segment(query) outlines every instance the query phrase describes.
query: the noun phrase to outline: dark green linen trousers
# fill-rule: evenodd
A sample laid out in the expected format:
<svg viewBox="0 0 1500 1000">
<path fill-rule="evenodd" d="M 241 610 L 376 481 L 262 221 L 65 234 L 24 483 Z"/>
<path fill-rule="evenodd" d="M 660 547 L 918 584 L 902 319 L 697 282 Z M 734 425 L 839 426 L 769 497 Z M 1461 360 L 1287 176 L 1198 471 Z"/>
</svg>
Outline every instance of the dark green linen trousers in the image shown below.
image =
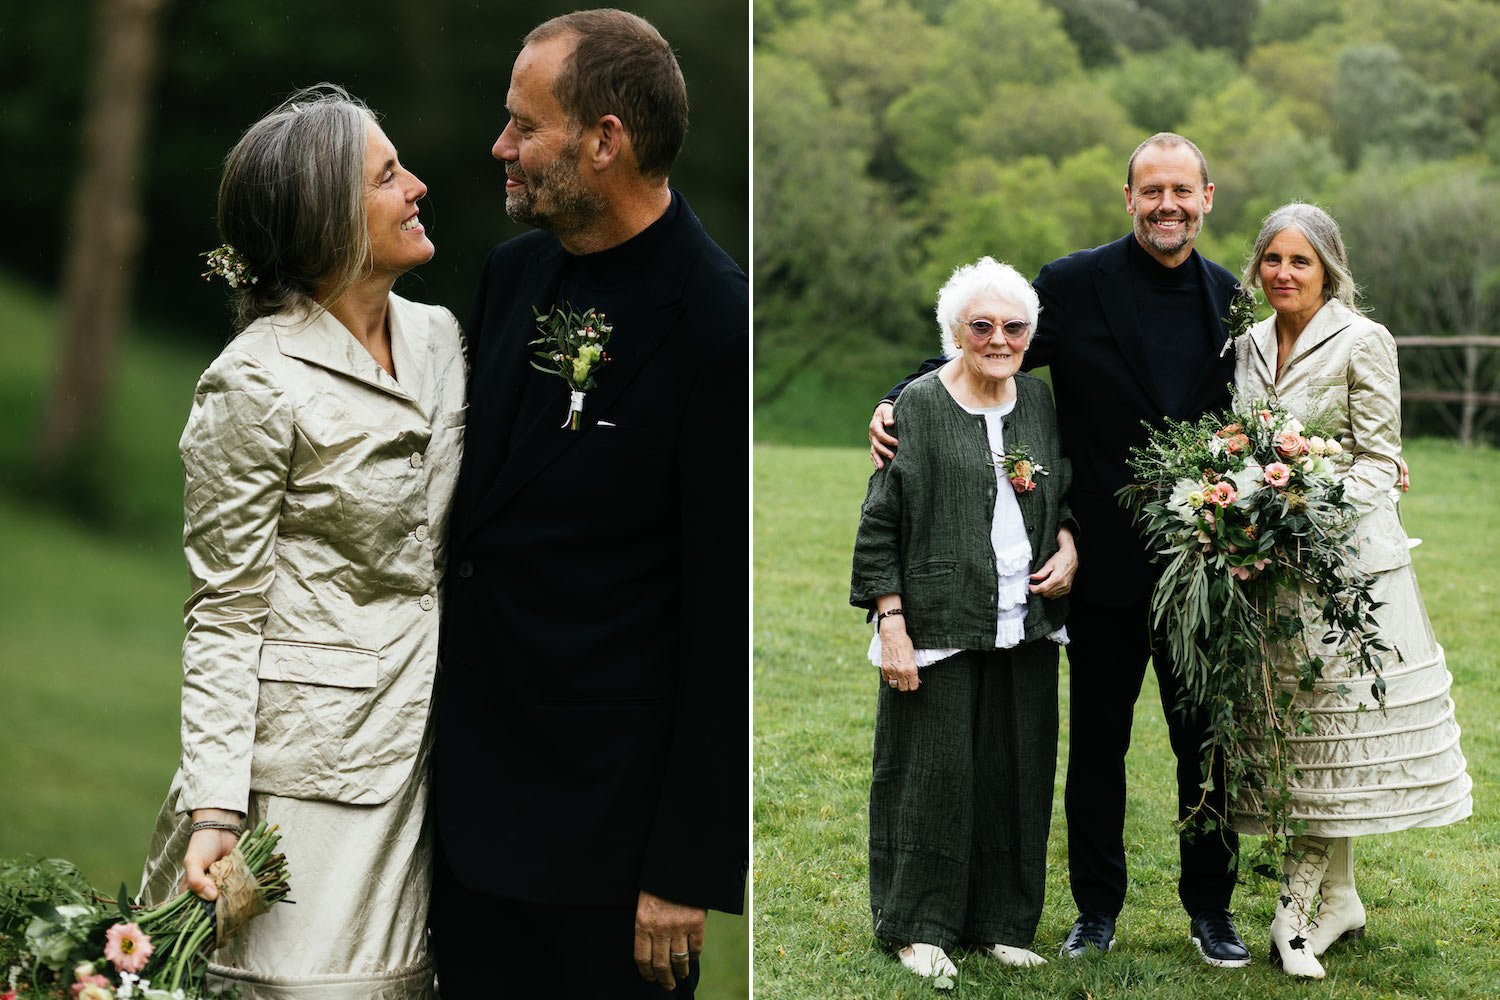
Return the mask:
<svg viewBox="0 0 1500 1000">
<path fill-rule="evenodd" d="M 899 693 L 881 682 L 876 716 L 870 810 L 869 879 L 875 937 L 899 946 L 919 941 L 949 949 L 957 945 L 1030 947 L 1043 909 L 1047 839 L 1050 829 L 1058 731 L 1058 644 L 1044 638 L 1007 650 L 966 651 L 921 669 L 921 685 L 915 692 Z"/>
</svg>

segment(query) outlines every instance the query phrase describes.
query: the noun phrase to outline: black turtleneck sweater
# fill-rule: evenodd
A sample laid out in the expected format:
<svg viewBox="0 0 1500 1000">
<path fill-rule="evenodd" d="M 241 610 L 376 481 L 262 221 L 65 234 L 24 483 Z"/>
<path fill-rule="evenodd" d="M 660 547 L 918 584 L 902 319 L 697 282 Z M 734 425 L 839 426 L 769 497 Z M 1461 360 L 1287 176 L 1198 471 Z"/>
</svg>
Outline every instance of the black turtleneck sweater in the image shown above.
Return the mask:
<svg viewBox="0 0 1500 1000">
<path fill-rule="evenodd" d="M 568 255 L 553 304 L 580 314 L 592 308 L 600 312 L 615 328 L 604 351 L 612 359 L 623 359 L 635 346 L 629 333 L 637 305 L 636 285 L 641 277 L 669 264 L 660 258 L 667 244 L 666 235 L 676 223 L 681 209 L 681 200 L 675 195 L 662 217 L 626 242 L 602 251 L 584 255 Z M 568 409 L 569 393 L 559 377 L 532 369 L 523 386 L 520 407 L 524 417 L 512 426 L 512 440 L 531 431 L 529 417 L 542 407 L 553 428 L 561 425 Z M 587 397 L 584 406 L 585 427 L 600 415 L 591 411 Z M 611 364 L 607 363 L 597 374 L 601 383 L 610 377 Z"/>
<path fill-rule="evenodd" d="M 1184 409 L 1203 369 L 1210 362 L 1213 349 L 1205 294 L 1195 253 L 1176 268 L 1165 267 L 1145 250 L 1136 239 L 1130 239 L 1128 256 L 1138 320 L 1146 353 L 1160 398 L 1169 416 L 1180 420 L 1190 416 Z"/>
</svg>

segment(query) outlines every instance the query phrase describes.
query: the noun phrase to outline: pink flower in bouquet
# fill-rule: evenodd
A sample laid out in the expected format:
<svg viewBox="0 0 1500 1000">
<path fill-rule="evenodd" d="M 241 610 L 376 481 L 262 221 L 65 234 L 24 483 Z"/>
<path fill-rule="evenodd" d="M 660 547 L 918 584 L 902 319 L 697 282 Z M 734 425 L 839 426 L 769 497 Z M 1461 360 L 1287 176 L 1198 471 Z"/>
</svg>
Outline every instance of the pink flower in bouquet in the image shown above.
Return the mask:
<svg viewBox="0 0 1500 1000">
<path fill-rule="evenodd" d="M 1284 487 L 1290 482 L 1292 469 L 1284 463 L 1278 462 L 1268 463 L 1264 468 L 1264 478 L 1266 483 L 1274 487 Z"/>
<path fill-rule="evenodd" d="M 1232 566 L 1227 569 L 1230 575 L 1236 579 L 1243 581 L 1247 581 L 1257 576 L 1270 565 L 1271 559 L 1267 557 L 1256 559 L 1253 566 Z"/>
<path fill-rule="evenodd" d="M 1216 436 L 1222 438 L 1228 438 L 1241 432 L 1242 428 L 1238 422 L 1233 422 L 1226 425 L 1216 432 Z"/>
<path fill-rule="evenodd" d="M 1225 450 L 1232 455 L 1241 453 L 1249 447 L 1250 443 L 1248 436 L 1242 433 L 1235 433 L 1228 437 L 1225 442 Z"/>
<path fill-rule="evenodd" d="M 1309 441 L 1298 433 L 1291 430 L 1285 430 L 1277 435 L 1274 443 L 1276 449 L 1282 456 L 1290 459 L 1308 453 L 1310 449 Z"/>
<path fill-rule="evenodd" d="M 134 923 L 112 925 L 106 932 L 105 958 L 114 964 L 117 970 L 125 972 L 138 973 L 145 967 L 154 949 L 149 936 Z"/>
<path fill-rule="evenodd" d="M 1205 498 L 1207 502 L 1223 508 L 1227 507 L 1238 499 L 1238 495 L 1232 483 L 1225 481 L 1221 481 L 1206 488 L 1205 493 Z"/>
<path fill-rule="evenodd" d="M 107 998 L 113 998 L 111 986 L 108 980 L 103 975 L 94 974 L 86 977 L 78 977 L 78 981 L 72 985 L 71 989 L 75 999 L 85 997 L 84 990 L 104 990 L 102 994 L 92 992 L 90 996 L 103 996 Z"/>
<path fill-rule="evenodd" d="M 1268 426 L 1272 423 L 1273 415 L 1271 410 L 1267 409 L 1262 409 L 1258 415 L 1263 425 Z"/>
</svg>

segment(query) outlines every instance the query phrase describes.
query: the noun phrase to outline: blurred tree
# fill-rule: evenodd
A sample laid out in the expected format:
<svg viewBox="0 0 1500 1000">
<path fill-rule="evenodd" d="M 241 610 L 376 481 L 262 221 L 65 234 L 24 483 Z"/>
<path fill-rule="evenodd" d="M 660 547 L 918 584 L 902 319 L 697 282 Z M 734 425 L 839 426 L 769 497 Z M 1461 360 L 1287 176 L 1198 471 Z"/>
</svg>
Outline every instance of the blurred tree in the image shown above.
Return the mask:
<svg viewBox="0 0 1500 1000">
<path fill-rule="evenodd" d="M 57 373 L 36 447 L 40 473 L 49 478 L 92 463 L 78 463 L 81 451 L 93 444 L 116 365 L 116 346 L 127 316 L 141 238 L 142 152 L 148 128 L 148 99 L 157 75 L 159 18 L 166 0 L 97 0 L 93 31 L 95 48 L 84 127 L 83 160 L 74 195 L 62 289 L 63 324 Z"/>
<path fill-rule="evenodd" d="M 1125 58 L 1118 66 L 1103 72 L 1099 78 L 1103 88 L 1125 111 L 1132 122 L 1148 134 L 1164 131 L 1176 131 L 1184 120 L 1193 101 L 1203 95 L 1220 91 L 1242 72 L 1233 57 L 1223 49 L 1199 49 L 1186 42 L 1177 42 L 1166 48 Z"/>
<path fill-rule="evenodd" d="M 1419 159 L 1447 158 L 1476 147 L 1478 138 L 1457 113 L 1458 94 L 1453 88 L 1428 85 L 1409 67 L 1395 47 L 1384 43 L 1352 46 L 1339 53 L 1329 98 L 1338 149 L 1352 169 L 1359 166 L 1365 149 L 1378 146 L 1384 154 Z"/>
<path fill-rule="evenodd" d="M 965 120 L 1010 112 L 1024 114 L 1026 110 L 1001 107 L 1000 86 L 1023 84 L 1039 89 L 1026 92 L 1025 99 L 1043 102 L 1037 113 L 1044 114 L 1054 85 L 1082 78 L 1082 67 L 1075 49 L 1061 26 L 1061 14 L 1037 0 L 955 0 L 943 15 L 939 34 L 921 78 L 887 108 L 884 125 L 896 155 L 914 176 L 929 184 L 956 160 L 972 151 L 954 141 L 956 131 Z"/>
<path fill-rule="evenodd" d="M 1142 10 L 1156 13 L 1165 21 L 1174 35 L 1184 35 L 1191 43 L 1204 48 L 1224 48 L 1241 59 L 1251 46 L 1252 28 L 1262 6 L 1262 0 L 1232 0 L 1228 2 L 1206 3 L 1201 0 L 1135 0 Z"/>
<path fill-rule="evenodd" d="M 1263 211 L 1261 198 L 1268 197 L 1277 204 L 1295 199 L 1313 200 L 1340 165 L 1322 138 L 1309 139 L 1296 128 L 1276 97 L 1242 75 L 1219 92 L 1196 101 L 1184 125 L 1184 133 L 1198 144 L 1208 162 L 1211 180 L 1215 183 L 1213 218 L 1215 229 L 1230 231 L 1257 228 Z"/>
<path fill-rule="evenodd" d="M 1338 48 L 1306 43 L 1276 41 L 1254 48 L 1246 59 L 1245 71 L 1263 91 L 1277 96 L 1279 105 L 1304 135 L 1330 135 L 1334 128 L 1328 109 L 1329 99 L 1338 53 Z"/>
<path fill-rule="evenodd" d="M 754 257 L 756 384 L 757 406 L 776 400 L 796 376 L 829 352 L 856 352 L 872 338 L 894 341 L 909 333 L 919 316 L 911 276 L 911 235 L 908 225 L 898 218 L 884 189 L 866 174 L 873 151 L 867 122 L 852 108 L 834 106 L 809 64 L 773 53 L 760 51 L 754 59 L 757 88 L 754 123 L 758 167 L 753 182 L 757 251 Z"/>
<path fill-rule="evenodd" d="M 1028 278 L 1033 278 L 1044 264 L 1077 247 L 1072 245 L 1058 210 L 1060 202 L 1074 193 L 1055 184 L 1055 170 L 1050 160 L 1038 155 L 1003 164 L 983 156 L 964 159 L 948 170 L 937 187 L 932 212 L 938 223 L 937 231 L 925 240 L 920 282 L 931 298 L 955 267 L 988 255 L 1009 263 Z M 1055 191 L 1057 198 L 1039 197 L 1038 192 Z"/>
<path fill-rule="evenodd" d="M 1342 226 L 1355 275 L 1370 313 L 1397 335 L 1495 335 L 1500 329 L 1500 177 L 1470 162 L 1436 162 L 1407 167 L 1373 161 L 1330 195 L 1331 210 Z M 1483 361 L 1457 348 L 1404 351 L 1401 356 L 1404 383 L 1495 392 L 1500 383 L 1493 351 Z M 1462 440 L 1470 440 L 1500 413 L 1462 404 L 1437 408 L 1449 426 L 1427 426 L 1427 431 L 1456 431 Z"/>
<path fill-rule="evenodd" d="M 1092 67 L 1114 63 L 1123 53 L 1153 51 L 1167 44 L 1179 34 L 1157 11 L 1144 9 L 1134 0 L 1051 0 L 1063 15 L 1063 25 L 1079 52 L 1084 65 Z"/>
<path fill-rule="evenodd" d="M 1083 78 L 1040 85 L 1023 82 L 1006 82 L 996 87 L 986 107 L 956 122 L 957 141 L 965 154 L 984 154 L 1001 161 L 1039 154 L 1057 161 L 1099 144 L 1113 148 L 1130 148 L 1144 136 L 1131 127 L 1122 108 L 1096 82 Z"/>
<path fill-rule="evenodd" d="M 1474 131 L 1481 131 L 1486 121 L 1500 111 L 1500 5 L 1491 0 L 1346 0 L 1350 7 L 1349 21 L 1364 23 L 1401 51 L 1404 61 L 1428 83 L 1449 84 L 1459 93 L 1453 109 Z"/>
<path fill-rule="evenodd" d="M 1283 11 L 1274 9 L 1270 16 L 1265 16 L 1264 7 L 1251 26 L 1250 37 L 1252 45 L 1259 46 L 1280 42 L 1296 42 L 1304 40 L 1326 28 L 1332 28 L 1345 37 L 1351 27 L 1348 23 L 1348 0 L 1302 0 L 1297 5 L 1296 16 L 1282 16 Z"/>
<path fill-rule="evenodd" d="M 1098 246 L 1119 238 L 1129 230 L 1132 221 L 1126 211 L 1123 192 L 1128 153 L 1123 147 L 1099 145 L 1082 151 L 1058 162 L 1052 184 L 1062 195 L 1055 200 L 1059 219 L 1067 236 L 1070 251 Z"/>
<path fill-rule="evenodd" d="M 774 34 L 764 48 L 802 60 L 817 72 L 824 91 L 834 103 L 864 117 L 873 133 L 873 148 L 886 151 L 892 142 L 883 113 L 892 100 L 921 80 L 940 32 L 903 0 L 858 0 L 854 7 L 830 15 L 825 21 L 804 21 Z M 870 175 L 907 191 L 913 187 L 915 178 L 895 156 L 883 155 L 871 158 Z"/>
</svg>

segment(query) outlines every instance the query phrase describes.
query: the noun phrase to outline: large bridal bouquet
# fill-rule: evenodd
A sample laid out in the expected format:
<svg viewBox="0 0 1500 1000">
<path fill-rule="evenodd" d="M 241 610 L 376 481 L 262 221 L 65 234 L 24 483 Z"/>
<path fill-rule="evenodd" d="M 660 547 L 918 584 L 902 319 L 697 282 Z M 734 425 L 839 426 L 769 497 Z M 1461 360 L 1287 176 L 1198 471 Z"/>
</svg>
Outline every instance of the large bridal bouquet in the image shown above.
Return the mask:
<svg viewBox="0 0 1500 1000">
<path fill-rule="evenodd" d="M 1348 459 L 1325 416 L 1307 424 L 1264 401 L 1240 401 L 1230 413 L 1208 415 L 1196 422 L 1168 422 L 1130 455 L 1134 483 L 1119 492 L 1163 568 L 1150 604 L 1153 627 L 1163 632 L 1188 698 L 1209 717 L 1210 736 L 1204 748 L 1204 803 L 1219 761 L 1223 764 L 1229 801 L 1254 801 L 1264 815 L 1267 839 L 1251 868 L 1276 879 L 1290 839 L 1302 831 L 1290 818 L 1289 782 L 1295 771 L 1288 754 L 1288 737 L 1309 730 L 1309 715 L 1294 702 L 1294 691 L 1311 691 L 1332 658 L 1343 657 L 1371 682 L 1374 699 L 1384 703 L 1379 654 L 1388 650 L 1375 631 L 1369 578 L 1355 569 L 1350 545 L 1357 515 L 1337 474 Z"/>
<path fill-rule="evenodd" d="M 289 894 L 286 859 L 275 850 L 279 839 L 277 829 L 262 823 L 242 837 L 235 851 L 209 868 L 221 894 L 212 904 L 187 891 L 152 909 L 132 907 L 123 884 L 114 900 L 92 889 L 73 865 L 59 859 L 0 859 L 0 1000 L 131 1000 L 198 1000 L 210 954 L 229 939 L 237 927 Z"/>
</svg>

